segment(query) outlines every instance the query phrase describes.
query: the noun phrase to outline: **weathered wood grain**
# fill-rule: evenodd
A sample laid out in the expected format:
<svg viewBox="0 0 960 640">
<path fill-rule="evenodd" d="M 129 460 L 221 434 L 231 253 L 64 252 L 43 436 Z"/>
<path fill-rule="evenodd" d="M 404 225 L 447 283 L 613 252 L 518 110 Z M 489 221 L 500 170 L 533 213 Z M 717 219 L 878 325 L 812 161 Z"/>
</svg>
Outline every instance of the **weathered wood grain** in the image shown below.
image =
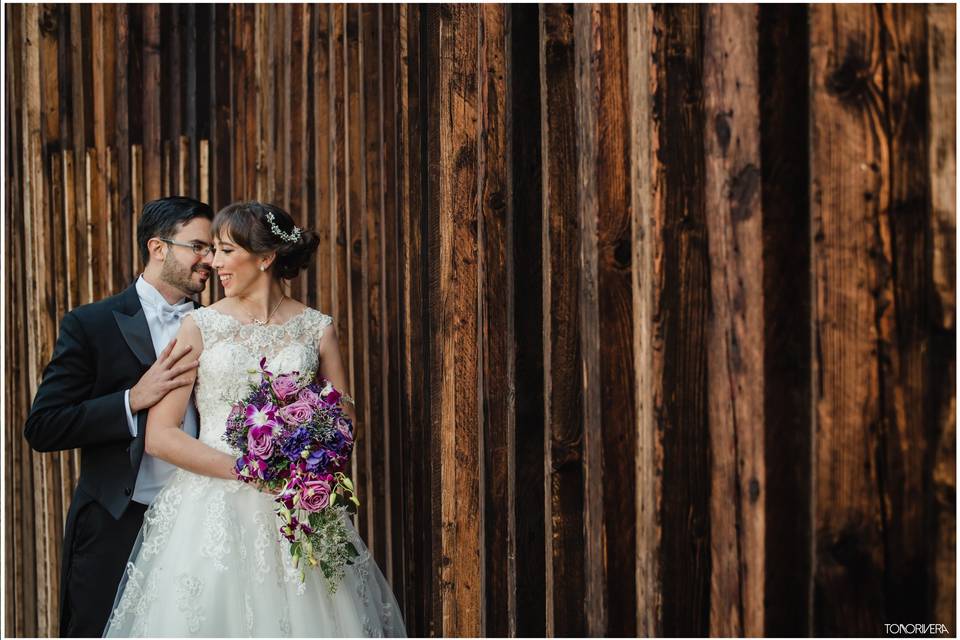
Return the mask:
<svg viewBox="0 0 960 640">
<path fill-rule="evenodd" d="M 289 293 L 333 317 L 359 415 L 354 474 L 364 507 L 356 523 L 399 598 L 409 635 L 875 635 L 882 622 L 925 620 L 955 626 L 955 148 L 955 8 L 947 6 L 480 5 L 15 5 L 6 8 L 6 386 L 5 435 L 6 636 L 55 635 L 62 528 L 79 469 L 79 451 L 37 454 L 19 434 L 64 312 L 123 288 L 141 269 L 135 227 L 144 202 L 178 192 L 222 206 L 256 198 L 276 202 L 322 238 L 316 258 Z M 199 298 L 208 305 L 223 296 L 216 283 Z"/>
<path fill-rule="evenodd" d="M 423 634 L 436 635 L 438 620 L 436 613 L 437 585 L 434 559 L 439 554 L 437 515 L 433 500 L 418 500 L 417 496 L 432 495 L 437 474 L 433 465 L 417 465 L 417 458 L 433 458 L 432 389 L 430 374 L 431 316 L 425 312 L 430 305 L 426 257 L 431 249 L 424 204 L 435 194 L 426 190 L 431 175 L 427 170 L 427 160 L 430 147 L 425 126 L 427 110 L 431 104 L 423 78 L 425 64 L 434 54 L 431 48 L 436 31 L 429 29 L 430 8 L 399 4 L 398 44 L 399 65 L 398 110 L 398 170 L 400 245 L 401 317 L 402 351 L 406 355 L 401 372 L 403 437 L 402 445 L 409 454 L 403 466 L 403 491 L 408 498 L 403 522 L 406 543 L 404 549 L 407 586 L 404 604 L 410 626 Z"/>
<path fill-rule="evenodd" d="M 707 326 L 710 296 L 704 195 L 703 48 L 701 6 L 654 6 L 651 79 L 652 101 L 651 138 L 653 273 L 649 274 L 654 313 L 652 328 L 654 356 L 650 374 L 656 428 L 663 447 L 662 479 L 662 634 L 667 635 L 708 635 L 710 598 L 710 532 L 709 509 L 710 464 L 707 410 Z"/>
<path fill-rule="evenodd" d="M 654 325 L 654 256 L 657 250 L 653 229 L 652 173 L 651 169 L 652 127 L 651 65 L 647 61 L 651 59 L 652 10 L 648 6 L 634 5 L 627 9 L 626 28 L 627 89 L 629 93 L 629 138 L 631 254 L 634 374 L 636 418 L 636 447 L 635 466 L 636 500 L 636 634 L 643 636 L 662 635 L 662 569 L 661 560 L 662 528 L 660 519 L 662 488 L 660 470 L 663 458 L 662 434 L 657 427 L 657 417 L 653 409 L 654 364 L 656 355 Z"/>
<path fill-rule="evenodd" d="M 210 148 L 211 146 L 211 177 L 213 181 L 210 194 L 210 204 L 216 212 L 235 198 L 243 198 L 243 193 L 233 193 L 231 163 L 231 133 L 235 124 L 231 116 L 231 89 L 236 73 L 231 63 L 232 57 L 232 29 L 233 15 L 228 6 L 217 4 L 213 10 L 211 66 L 212 82 Z M 220 287 L 218 282 L 213 289 Z"/>
<path fill-rule="evenodd" d="M 604 460 L 604 382 L 601 378 L 601 324 L 604 320 L 600 308 L 599 256 L 600 194 L 603 176 L 598 175 L 597 166 L 600 162 L 599 115 L 600 80 L 593 67 L 608 57 L 598 33 L 602 30 L 599 5 L 591 3 L 575 4 L 574 14 L 576 158 L 576 216 L 579 239 L 578 308 L 580 315 L 581 392 L 583 399 L 583 462 L 584 504 L 583 517 L 585 589 L 584 608 L 586 636 L 606 635 L 608 619 L 607 561 L 605 556 L 608 543 L 604 505 L 606 486 L 603 480 Z M 613 223 L 621 222 L 628 210 L 621 208 L 615 212 L 604 212 L 618 217 Z M 613 177 L 622 184 L 622 175 Z M 615 172 L 622 167 L 615 165 L 611 169 Z"/>
<path fill-rule="evenodd" d="M 929 444 L 933 447 L 932 492 L 928 497 L 934 531 L 927 570 L 930 584 L 930 618 L 946 625 L 952 631 L 956 626 L 956 497 L 956 367 L 955 356 L 956 330 L 956 247 L 956 59 L 956 9 L 954 5 L 936 4 L 927 7 L 927 62 L 929 70 L 927 144 L 930 203 L 929 231 L 931 238 L 930 274 L 932 279 L 933 301 L 931 360 L 931 429 L 934 434 Z"/>
<path fill-rule="evenodd" d="M 143 107 L 143 171 L 143 203 L 149 202 L 160 197 L 164 191 L 161 184 L 161 159 L 160 80 L 161 73 L 160 60 L 160 25 L 158 5 L 144 5 L 143 10 L 143 94 L 141 99 Z"/>
<path fill-rule="evenodd" d="M 542 188 L 542 232 L 543 294 L 544 450 L 546 593 L 546 635 L 584 635 L 587 631 L 584 606 L 585 584 L 583 515 L 586 504 L 584 481 L 584 404 L 581 379 L 580 250 L 580 233 L 578 228 L 576 147 L 577 141 L 574 29 L 574 12 L 571 4 L 541 6 L 540 19 L 540 68 Z"/>
<path fill-rule="evenodd" d="M 369 436 L 370 492 L 368 496 L 373 553 L 382 568 L 391 561 L 392 545 L 387 533 L 388 507 L 386 500 L 387 468 L 386 451 L 378 445 L 386 441 L 389 422 L 384 419 L 383 341 L 382 326 L 385 311 L 381 298 L 385 273 L 381 264 L 383 232 L 382 194 L 383 178 L 381 163 L 381 72 L 379 62 L 379 7 L 372 4 L 365 4 L 361 8 L 359 42 L 360 65 L 362 81 L 359 85 L 361 144 L 357 162 L 360 166 L 364 192 L 361 201 L 364 208 L 362 230 L 362 297 L 360 307 L 361 329 L 364 335 L 364 376 L 363 389 Z"/>
<path fill-rule="evenodd" d="M 362 127 L 364 122 L 360 92 L 363 78 L 360 53 L 361 6 L 357 4 L 346 4 L 344 57 L 345 99 L 345 164 L 346 168 L 344 233 L 345 241 L 346 308 L 348 351 L 345 357 L 348 363 L 350 393 L 356 400 L 358 427 L 355 442 L 354 468 L 362 502 L 363 517 L 359 529 L 365 540 L 370 538 L 372 551 L 376 548 L 375 533 L 370 530 L 374 511 L 372 466 L 372 437 L 368 397 L 366 393 L 367 363 L 364 359 L 368 346 L 367 336 L 363 330 L 365 321 L 367 296 L 365 286 L 366 214 L 365 164 L 363 153 Z"/>
<path fill-rule="evenodd" d="M 922 496 L 931 458 L 929 428 L 925 425 L 924 392 L 930 377 L 930 270 L 926 247 L 927 222 L 926 77 L 925 12 L 919 7 L 814 7 L 811 12 L 813 194 L 816 363 L 816 508 L 815 632 L 825 633 L 879 633 L 882 619 L 912 619 L 927 615 L 923 558 L 931 541 L 925 524 L 928 513 Z M 846 586 L 857 591 L 849 599 L 832 597 Z"/>
<path fill-rule="evenodd" d="M 482 410 L 480 405 L 479 282 L 478 227 L 479 205 L 477 156 L 479 140 L 478 67 L 478 6 L 446 4 L 439 6 L 439 38 L 437 56 L 426 77 L 439 88 L 438 108 L 429 135 L 437 137 L 437 208 L 427 212 L 437 226 L 437 283 L 436 302 L 431 309 L 437 329 L 434 336 L 437 353 L 431 374 L 436 381 L 435 399 L 438 404 L 434 428 L 438 430 L 439 497 L 441 559 L 439 564 L 441 623 L 439 630 L 443 635 L 483 635 L 481 547 L 484 523 L 480 503 L 482 480 L 480 437 Z"/>
<path fill-rule="evenodd" d="M 407 585 L 403 578 L 405 538 L 407 533 L 402 525 L 405 512 L 402 469 L 404 460 L 402 444 L 401 401 L 401 324 L 399 199 L 401 186 L 398 177 L 400 154 L 397 134 L 399 120 L 398 105 L 401 80 L 398 72 L 399 8 L 394 5 L 382 5 L 379 14 L 379 45 L 377 58 L 380 72 L 380 95 L 379 116 L 381 131 L 380 146 L 381 196 L 382 201 L 381 266 L 384 281 L 381 290 L 381 304 L 384 310 L 381 332 L 384 347 L 380 366 L 382 379 L 384 434 L 382 448 L 386 457 L 384 500 L 388 511 L 386 539 L 390 542 L 390 561 L 384 572 L 392 585 L 400 603 L 406 600 Z"/>
<path fill-rule="evenodd" d="M 308 208 L 309 162 L 312 135 L 310 129 L 309 114 L 311 95 L 308 79 L 310 60 L 310 15 L 306 6 L 296 5 L 291 7 L 291 28 L 290 73 L 289 77 L 290 87 L 289 97 L 292 123 L 288 137 L 290 159 L 288 180 L 290 193 L 289 208 L 298 223 L 302 228 L 317 229 L 316 210 Z M 308 295 L 308 274 L 305 270 L 292 284 L 291 293 L 297 298 L 315 306 L 312 295 Z"/>
<path fill-rule="evenodd" d="M 116 49 L 115 77 L 113 101 L 115 125 L 112 132 L 112 148 L 116 163 L 116 178 L 113 187 L 115 222 L 114 235 L 111 243 L 115 248 L 117 275 L 115 282 L 118 290 L 133 281 L 134 273 L 139 272 L 134 265 L 135 245 L 124 240 L 135 236 L 135 226 L 133 222 L 131 191 L 131 155 L 129 107 L 130 9 L 128 5 L 116 5 Z"/>
<path fill-rule="evenodd" d="M 710 257 L 711 317 L 708 328 L 708 396 L 712 465 L 710 512 L 711 532 L 711 634 L 763 636 L 765 479 L 764 456 L 764 363 L 763 336 L 763 301 L 761 175 L 759 135 L 759 85 L 757 69 L 757 6 L 748 5 L 714 5 L 705 9 L 703 78 L 704 94 L 705 205 Z"/>
<path fill-rule="evenodd" d="M 334 236 L 330 213 L 332 205 L 332 151 L 333 137 L 330 125 L 331 113 L 331 63 L 329 42 L 332 34 L 329 9 L 316 8 L 311 14 L 312 27 L 310 39 L 310 61 L 308 70 L 312 84 L 312 125 L 313 145 L 309 150 L 313 165 L 313 176 L 311 200 L 316 229 L 321 239 L 316 255 L 313 283 L 311 287 L 315 307 L 327 313 L 331 313 L 333 281 L 330 270 Z"/>
<path fill-rule="evenodd" d="M 479 187 L 478 246 L 480 303 L 479 328 L 481 344 L 482 408 L 480 440 L 483 448 L 482 492 L 484 523 L 482 553 L 484 623 L 482 629 L 486 636 L 516 637 L 516 564 L 515 439 L 516 429 L 515 398 L 515 330 L 512 205 L 509 192 L 510 165 L 507 123 L 507 86 L 506 51 L 509 45 L 506 30 L 507 7 L 503 5 L 481 5 L 479 19 L 479 58 L 477 80 L 479 119 L 478 170 Z"/>
</svg>

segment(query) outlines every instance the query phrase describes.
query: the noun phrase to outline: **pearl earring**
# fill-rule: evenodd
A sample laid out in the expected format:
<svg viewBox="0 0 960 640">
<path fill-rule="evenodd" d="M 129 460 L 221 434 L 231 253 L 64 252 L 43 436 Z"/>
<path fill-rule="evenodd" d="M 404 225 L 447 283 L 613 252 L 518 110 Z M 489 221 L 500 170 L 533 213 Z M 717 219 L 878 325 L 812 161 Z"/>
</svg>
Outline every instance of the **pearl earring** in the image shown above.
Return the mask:
<svg viewBox="0 0 960 640">
<path fill-rule="evenodd" d="M 261 264 L 260 269 L 262 272 L 265 271 L 265 267 L 266 268 L 263 264 L 262 266 Z"/>
</svg>

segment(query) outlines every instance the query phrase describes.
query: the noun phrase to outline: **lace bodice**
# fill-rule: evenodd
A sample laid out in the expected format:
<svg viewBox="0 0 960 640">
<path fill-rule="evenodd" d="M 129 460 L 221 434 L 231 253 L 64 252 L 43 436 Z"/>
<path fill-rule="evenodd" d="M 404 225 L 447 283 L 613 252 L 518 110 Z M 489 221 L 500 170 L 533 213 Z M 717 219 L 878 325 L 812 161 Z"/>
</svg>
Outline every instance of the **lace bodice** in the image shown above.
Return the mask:
<svg viewBox="0 0 960 640">
<path fill-rule="evenodd" d="M 283 324 L 262 326 L 245 324 L 213 308 L 205 307 L 188 313 L 200 329 L 203 342 L 203 350 L 200 356 L 195 394 L 200 423 L 199 439 L 207 445 L 230 454 L 236 455 L 222 439 L 231 405 L 246 395 L 250 383 L 258 380 L 260 359 L 266 357 L 268 370 L 276 374 L 298 371 L 316 371 L 318 366 L 318 346 L 325 329 L 333 322 L 331 317 L 311 308 L 307 308 Z"/>
</svg>

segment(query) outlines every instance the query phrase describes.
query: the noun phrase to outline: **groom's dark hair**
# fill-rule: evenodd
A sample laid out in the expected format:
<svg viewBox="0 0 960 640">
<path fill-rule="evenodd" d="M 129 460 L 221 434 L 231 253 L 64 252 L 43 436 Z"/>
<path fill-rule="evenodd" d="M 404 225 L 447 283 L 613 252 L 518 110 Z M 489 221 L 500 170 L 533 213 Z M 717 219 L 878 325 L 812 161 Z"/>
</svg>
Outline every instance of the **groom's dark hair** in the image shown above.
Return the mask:
<svg viewBox="0 0 960 640">
<path fill-rule="evenodd" d="M 137 237 L 141 258 L 144 265 L 148 262 L 148 240 L 154 237 L 168 237 L 176 233 L 181 225 L 188 223 L 194 218 L 201 217 L 212 220 L 214 215 L 210 205 L 188 197 L 178 196 L 172 196 L 148 202 L 143 208 L 137 228 Z"/>
</svg>

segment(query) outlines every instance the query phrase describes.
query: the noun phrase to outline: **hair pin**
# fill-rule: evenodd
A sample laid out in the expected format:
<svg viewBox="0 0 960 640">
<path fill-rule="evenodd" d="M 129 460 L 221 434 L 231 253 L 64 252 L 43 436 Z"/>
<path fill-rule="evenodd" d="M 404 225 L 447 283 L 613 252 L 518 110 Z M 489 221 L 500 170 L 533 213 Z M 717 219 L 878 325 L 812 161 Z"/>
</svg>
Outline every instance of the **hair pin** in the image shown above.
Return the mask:
<svg viewBox="0 0 960 640">
<path fill-rule="evenodd" d="M 288 233 L 282 231 L 276 223 L 273 212 L 268 210 L 266 214 L 267 219 L 269 222 L 273 233 L 285 242 L 296 242 L 300 239 L 302 231 L 299 227 L 295 226 L 292 232 Z"/>
</svg>

